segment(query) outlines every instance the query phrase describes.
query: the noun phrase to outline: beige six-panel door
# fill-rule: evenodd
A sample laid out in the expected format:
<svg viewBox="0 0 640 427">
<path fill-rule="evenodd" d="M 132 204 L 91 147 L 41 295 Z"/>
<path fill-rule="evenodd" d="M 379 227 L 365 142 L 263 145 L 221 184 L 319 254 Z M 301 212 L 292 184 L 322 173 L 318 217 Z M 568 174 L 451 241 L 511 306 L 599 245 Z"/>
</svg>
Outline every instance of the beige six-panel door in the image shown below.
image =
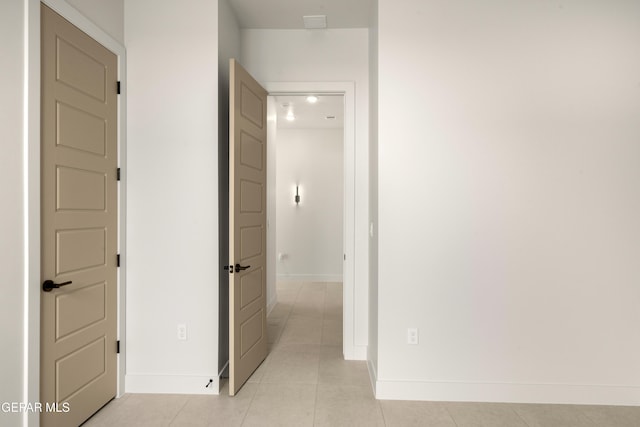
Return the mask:
<svg viewBox="0 0 640 427">
<path fill-rule="evenodd" d="M 266 124 L 267 92 L 232 58 L 230 64 L 230 104 L 229 191 L 229 266 L 231 270 L 229 285 L 230 318 L 229 345 L 229 394 L 234 395 L 267 356 L 266 294 Z"/>
<path fill-rule="evenodd" d="M 116 56 L 49 8 L 42 5 L 42 104 L 41 199 L 42 273 L 43 289 L 41 293 L 41 402 L 58 412 L 44 410 L 41 416 L 42 427 L 57 426 L 71 427 L 79 425 L 116 395 L 117 261 L 117 93 Z"/>
</svg>

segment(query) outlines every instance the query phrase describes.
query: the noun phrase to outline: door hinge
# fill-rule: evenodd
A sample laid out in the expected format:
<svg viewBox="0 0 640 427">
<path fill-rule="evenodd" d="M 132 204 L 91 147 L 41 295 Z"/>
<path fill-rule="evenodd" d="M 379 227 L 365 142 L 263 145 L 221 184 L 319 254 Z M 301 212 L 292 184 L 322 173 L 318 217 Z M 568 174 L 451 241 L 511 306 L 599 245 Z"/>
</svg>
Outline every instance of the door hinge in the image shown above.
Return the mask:
<svg viewBox="0 0 640 427">
<path fill-rule="evenodd" d="M 121 82 L 119 81 L 117 81 L 117 93 L 118 95 L 121 94 Z"/>
<path fill-rule="evenodd" d="M 120 267 L 120 254 L 117 254 L 116 260 L 117 262 L 117 267 Z"/>
<path fill-rule="evenodd" d="M 121 179 L 121 168 L 118 167 L 117 170 L 116 175 L 117 181 L 120 181 Z"/>
<path fill-rule="evenodd" d="M 120 340 L 117 340 L 116 346 L 116 350 L 117 354 L 120 354 Z"/>
</svg>

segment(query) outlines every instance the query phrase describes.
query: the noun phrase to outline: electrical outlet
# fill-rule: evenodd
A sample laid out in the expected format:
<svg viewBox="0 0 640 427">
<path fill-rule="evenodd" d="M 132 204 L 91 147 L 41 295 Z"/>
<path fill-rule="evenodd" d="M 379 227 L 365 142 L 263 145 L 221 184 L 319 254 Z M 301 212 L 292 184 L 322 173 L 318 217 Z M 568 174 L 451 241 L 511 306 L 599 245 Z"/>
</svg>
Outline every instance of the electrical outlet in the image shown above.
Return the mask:
<svg viewBox="0 0 640 427">
<path fill-rule="evenodd" d="M 408 328 L 407 331 L 407 344 L 412 345 L 418 345 L 419 341 L 419 336 L 418 329 L 416 328 Z"/>
<path fill-rule="evenodd" d="M 177 339 L 180 340 L 187 340 L 187 328 L 186 324 L 178 324 L 177 327 Z"/>
</svg>

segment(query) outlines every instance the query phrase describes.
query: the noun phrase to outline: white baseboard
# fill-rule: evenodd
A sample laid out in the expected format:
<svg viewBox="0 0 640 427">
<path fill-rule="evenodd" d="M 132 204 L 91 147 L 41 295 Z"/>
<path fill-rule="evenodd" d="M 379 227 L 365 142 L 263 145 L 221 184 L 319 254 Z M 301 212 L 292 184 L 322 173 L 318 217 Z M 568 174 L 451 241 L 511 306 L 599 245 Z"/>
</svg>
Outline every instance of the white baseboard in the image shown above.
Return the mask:
<svg viewBox="0 0 640 427">
<path fill-rule="evenodd" d="M 449 401 L 488 402 L 565 404 L 604 405 L 623 405 L 636 406 L 640 405 L 640 387 L 626 386 L 549 384 L 472 383 L 404 381 L 384 381 L 376 378 L 374 388 L 376 398 L 383 400 Z"/>
<path fill-rule="evenodd" d="M 220 371 L 217 378 L 228 377 L 229 361 L 227 360 L 223 367 Z M 223 383 L 219 381 L 218 393 L 219 395 L 220 387 L 222 384 Z"/>
<path fill-rule="evenodd" d="M 292 281 L 315 282 L 343 282 L 343 276 L 341 275 L 310 274 L 277 274 L 277 281 Z"/>
<path fill-rule="evenodd" d="M 376 391 L 377 390 L 376 385 L 377 387 L 377 372 L 375 367 L 373 364 L 372 360 L 367 359 L 367 366 L 374 396 L 378 399 Z"/>
<path fill-rule="evenodd" d="M 367 346 L 359 346 L 353 345 L 351 346 L 347 345 L 343 348 L 345 360 L 358 360 L 362 361 L 367 360 Z"/>
<path fill-rule="evenodd" d="M 274 295 L 274 296 L 271 300 L 267 302 L 267 316 L 269 315 L 277 303 L 277 295 Z"/>
<path fill-rule="evenodd" d="M 219 394 L 219 377 L 216 375 L 199 375 L 195 376 L 179 375 L 155 375 L 133 374 L 127 374 L 125 378 L 125 389 L 127 393 L 189 394 L 201 394 L 210 395 Z M 210 379 L 214 381 L 207 387 Z"/>
</svg>

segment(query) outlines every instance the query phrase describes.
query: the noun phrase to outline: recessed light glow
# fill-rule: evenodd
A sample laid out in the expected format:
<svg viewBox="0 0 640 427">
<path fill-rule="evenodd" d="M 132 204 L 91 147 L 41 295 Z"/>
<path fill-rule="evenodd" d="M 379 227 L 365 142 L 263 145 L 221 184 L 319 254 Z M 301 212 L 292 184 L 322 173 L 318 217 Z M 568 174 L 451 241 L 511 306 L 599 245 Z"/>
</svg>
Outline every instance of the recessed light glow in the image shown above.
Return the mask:
<svg viewBox="0 0 640 427">
<path fill-rule="evenodd" d="M 287 117 L 285 117 L 287 121 L 294 121 L 295 119 L 295 117 L 292 112 L 290 112 L 285 116 Z"/>
<path fill-rule="evenodd" d="M 306 100 L 308 103 L 314 104 L 318 102 L 318 97 L 313 95 L 311 95 L 307 97 Z"/>
</svg>

